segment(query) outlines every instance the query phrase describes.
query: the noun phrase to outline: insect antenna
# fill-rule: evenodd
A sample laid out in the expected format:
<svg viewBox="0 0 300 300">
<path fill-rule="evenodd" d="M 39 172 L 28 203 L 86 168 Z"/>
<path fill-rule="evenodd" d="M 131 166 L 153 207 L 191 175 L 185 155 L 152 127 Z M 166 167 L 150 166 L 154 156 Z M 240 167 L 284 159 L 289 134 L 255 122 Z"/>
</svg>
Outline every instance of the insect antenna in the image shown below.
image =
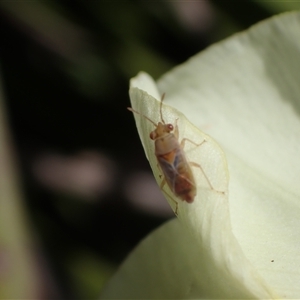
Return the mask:
<svg viewBox="0 0 300 300">
<path fill-rule="evenodd" d="M 149 121 L 154 125 L 157 127 L 158 125 L 149 118 L 143 114 L 135 110 L 130 107 L 127 107 L 128 110 L 134 113 L 141 115 Z"/>
<path fill-rule="evenodd" d="M 160 116 L 163 123 L 164 125 L 165 123 L 165 122 L 163 118 L 162 110 L 162 106 L 165 95 L 165 93 L 163 93 L 161 97 L 160 108 Z"/>
</svg>

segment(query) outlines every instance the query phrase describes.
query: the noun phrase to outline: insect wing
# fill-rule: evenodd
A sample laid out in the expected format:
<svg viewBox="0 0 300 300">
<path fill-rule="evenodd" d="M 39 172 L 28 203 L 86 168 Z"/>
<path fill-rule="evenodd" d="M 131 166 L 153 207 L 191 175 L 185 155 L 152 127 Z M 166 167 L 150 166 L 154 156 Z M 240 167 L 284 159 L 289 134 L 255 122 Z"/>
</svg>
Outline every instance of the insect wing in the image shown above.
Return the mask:
<svg viewBox="0 0 300 300">
<path fill-rule="evenodd" d="M 165 178 L 166 182 L 174 194 L 175 192 L 175 180 L 178 175 L 179 175 L 177 170 L 178 160 L 178 154 L 176 150 L 172 151 L 167 154 L 158 156 L 157 159 L 162 171 L 163 171 Z"/>
<path fill-rule="evenodd" d="M 164 155 L 161 155 L 157 157 L 160 166 L 164 174 L 166 182 L 174 194 L 179 197 L 183 200 L 189 202 L 193 202 L 196 191 L 193 175 L 189 165 L 181 149 L 178 148 Z"/>
</svg>

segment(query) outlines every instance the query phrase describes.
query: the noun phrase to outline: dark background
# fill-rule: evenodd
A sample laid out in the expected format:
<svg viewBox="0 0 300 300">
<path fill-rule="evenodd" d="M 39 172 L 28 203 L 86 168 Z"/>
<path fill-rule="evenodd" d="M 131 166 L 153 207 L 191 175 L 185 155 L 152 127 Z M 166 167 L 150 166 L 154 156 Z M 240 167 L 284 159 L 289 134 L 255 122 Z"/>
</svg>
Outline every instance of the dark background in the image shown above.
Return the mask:
<svg viewBox="0 0 300 300">
<path fill-rule="evenodd" d="M 244 29 L 278 12 L 292 9 L 291 4 L 247 1 L 100 1 L 52 0 L 48 1 L 0 1 L 1 71 L 2 84 L 9 126 L 16 150 L 26 215 L 30 222 L 30 230 L 35 237 L 39 254 L 43 262 L 42 298 L 80 299 L 97 298 L 104 283 L 113 273 L 124 258 L 142 238 L 173 215 L 166 207 L 160 207 L 159 203 L 150 209 L 131 200 L 134 188 L 158 189 L 153 183 L 152 175 L 139 140 L 132 115 L 125 108 L 130 105 L 128 94 L 129 79 L 143 69 L 156 79 L 165 72 L 213 43 Z"/>
</svg>

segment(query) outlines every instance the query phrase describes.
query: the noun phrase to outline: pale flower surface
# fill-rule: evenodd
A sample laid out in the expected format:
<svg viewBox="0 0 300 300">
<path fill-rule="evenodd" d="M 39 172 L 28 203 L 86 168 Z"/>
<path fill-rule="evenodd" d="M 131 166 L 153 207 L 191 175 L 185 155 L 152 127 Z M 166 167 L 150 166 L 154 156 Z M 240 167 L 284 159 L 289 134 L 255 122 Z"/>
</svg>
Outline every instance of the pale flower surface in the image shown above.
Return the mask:
<svg viewBox="0 0 300 300">
<path fill-rule="evenodd" d="M 167 93 L 163 112 L 165 120 L 173 124 L 177 117 L 181 139 L 186 137 L 198 143 L 204 139 L 208 141 L 198 148 L 191 145 L 185 149 L 188 159 L 201 165 L 215 190 L 210 189 L 201 171 L 193 169 L 198 191 L 194 203 L 188 204 L 179 200 L 178 218 L 164 225 L 143 241 L 128 258 L 103 292 L 102 298 L 155 299 L 175 299 L 248 298 L 263 299 L 278 298 L 295 299 L 300 298 L 300 183 L 300 87 L 299 83 L 300 73 L 300 13 L 287 13 L 260 23 L 247 31 L 209 48 L 163 76 L 156 84 L 148 74 L 141 73 L 130 81 L 130 96 L 133 108 L 147 116 L 155 122 L 159 121 L 159 101 L 162 93 Z M 146 154 L 158 183 L 162 182 L 154 153 L 153 141 L 148 138 L 155 126 L 141 116 L 135 114 L 137 126 Z M 185 115 L 195 126 L 189 123 L 181 113 Z M 174 202 L 169 199 L 169 203 L 174 208 Z"/>
</svg>

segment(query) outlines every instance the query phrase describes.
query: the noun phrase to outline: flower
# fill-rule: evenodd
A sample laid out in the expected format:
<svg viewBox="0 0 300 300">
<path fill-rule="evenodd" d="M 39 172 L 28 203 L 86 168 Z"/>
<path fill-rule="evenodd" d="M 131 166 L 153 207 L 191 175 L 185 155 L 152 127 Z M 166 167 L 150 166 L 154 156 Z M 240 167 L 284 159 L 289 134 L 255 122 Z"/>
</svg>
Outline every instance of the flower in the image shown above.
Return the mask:
<svg viewBox="0 0 300 300">
<path fill-rule="evenodd" d="M 260 23 L 246 31 L 211 47 L 166 74 L 155 83 L 149 75 L 141 73 L 130 81 L 130 96 L 133 108 L 156 122 L 160 119 L 159 104 L 160 94 L 166 93 L 163 115 L 167 122 L 174 123 L 177 118 L 180 134 L 179 141 L 184 137 L 199 143 L 205 139 L 205 143 L 198 147 L 191 145 L 184 150 L 189 160 L 200 164 L 214 189 L 209 187 L 201 170 L 194 170 L 198 191 L 195 201 L 191 204 L 178 200 L 178 218 L 167 223 L 148 236 L 130 255 L 103 291 L 102 298 L 155 299 L 194 299 L 229 298 L 239 299 L 300 298 L 300 258 L 299 254 L 300 234 L 300 127 L 300 62 L 300 12 L 294 12 L 281 15 Z M 144 148 L 157 180 L 161 182 L 160 173 L 154 153 L 154 146 L 148 135 L 154 126 L 141 115 L 135 114 L 138 129 Z M 199 127 L 209 134 L 213 139 L 201 132 Z M 169 199 L 170 204 L 174 209 L 174 201 Z M 229 179 L 225 156 L 228 162 Z M 195 125 L 190 124 L 183 114 Z M 166 188 L 168 195 L 173 194 Z"/>
</svg>

